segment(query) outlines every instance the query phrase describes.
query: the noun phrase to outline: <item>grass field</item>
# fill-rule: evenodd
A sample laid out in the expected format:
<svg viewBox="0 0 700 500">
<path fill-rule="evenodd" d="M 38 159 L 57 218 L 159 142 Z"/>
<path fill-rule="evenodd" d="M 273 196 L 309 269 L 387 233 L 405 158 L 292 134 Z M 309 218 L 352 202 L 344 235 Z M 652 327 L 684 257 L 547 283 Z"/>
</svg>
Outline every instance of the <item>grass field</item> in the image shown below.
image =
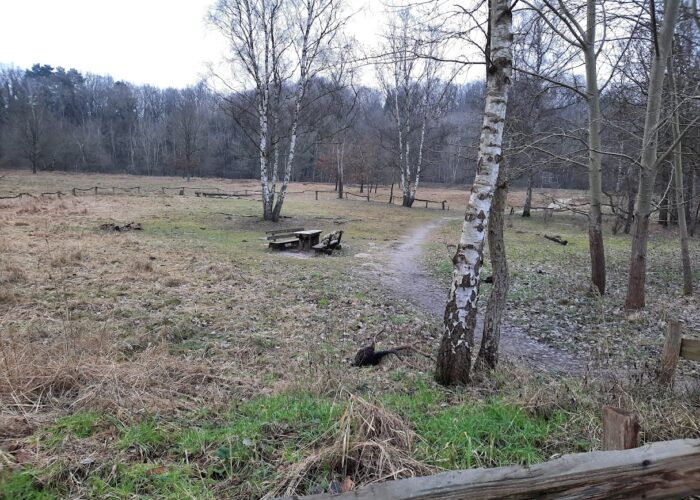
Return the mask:
<svg viewBox="0 0 700 500">
<path fill-rule="evenodd" d="M 259 220 L 260 204 L 252 199 L 214 199 L 158 192 L 161 186 L 206 186 L 228 191 L 257 188 L 253 181 L 192 180 L 188 185 L 181 179 L 0 172 L 0 196 L 16 193 L 68 192 L 74 187 L 143 187 L 144 194 L 0 199 L 0 498 L 116 497 L 244 498 L 289 492 L 306 493 L 336 490 L 349 476 L 356 487 L 381 478 L 402 477 L 445 469 L 538 462 L 560 453 L 592 450 L 600 447 L 599 405 L 612 402 L 640 411 L 645 441 L 700 435 L 698 395 L 660 390 L 646 379 L 553 378 L 506 360 L 492 378 L 468 388 L 443 389 L 432 381 L 432 361 L 421 356 L 390 360 L 377 369 L 348 369 L 355 351 L 376 337 L 380 345 L 418 344 L 424 352 L 435 352 L 441 331 L 439 321 L 393 295 L 383 282 L 381 270 L 393 245 L 413 228 L 436 219 L 460 218 L 467 192 L 427 187 L 420 197 L 449 201 L 450 212 L 337 199 L 325 192 L 317 202 L 313 192 L 333 186 L 293 185 L 285 207 L 282 225 L 344 230 L 343 249 L 329 257 L 270 252 L 259 239 L 277 225 Z M 507 319 L 556 346 L 641 364 L 654 362 L 666 317 L 677 310 L 695 329 L 698 305 L 678 297 L 676 242 L 657 231 L 651 244 L 650 308 L 632 319 L 618 312 L 628 239 L 607 237 L 612 295 L 601 300 L 587 297 L 585 228 L 580 221 L 556 217 L 554 227 L 513 217 L 506 234 L 513 281 Z M 445 220 L 425 249 L 425 261 L 442 280 L 450 270 L 446 244 L 458 240 L 459 220 Z M 141 222 L 144 231 L 118 233 L 99 230 L 102 223 Z M 549 243 L 537 234 L 551 231 L 572 240 L 567 248 Z M 635 350 L 598 347 L 615 344 L 615 338 Z M 683 365 L 685 375 L 697 378 L 694 366 Z M 523 194 L 514 193 L 510 203 L 519 204 Z M 700 246 L 694 240 L 693 253 L 697 262 Z"/>
</svg>

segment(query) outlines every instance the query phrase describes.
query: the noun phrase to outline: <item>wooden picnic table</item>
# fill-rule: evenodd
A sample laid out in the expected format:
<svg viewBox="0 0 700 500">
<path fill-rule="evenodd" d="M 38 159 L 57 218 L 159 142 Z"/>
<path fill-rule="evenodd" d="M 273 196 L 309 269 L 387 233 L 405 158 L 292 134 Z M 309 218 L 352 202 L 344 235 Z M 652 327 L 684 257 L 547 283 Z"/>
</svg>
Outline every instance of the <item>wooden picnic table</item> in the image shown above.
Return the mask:
<svg viewBox="0 0 700 500">
<path fill-rule="evenodd" d="M 310 251 L 313 246 L 318 244 L 322 230 L 312 229 L 314 230 L 306 230 L 298 231 L 294 233 L 299 239 L 299 249 L 303 251 Z"/>
</svg>

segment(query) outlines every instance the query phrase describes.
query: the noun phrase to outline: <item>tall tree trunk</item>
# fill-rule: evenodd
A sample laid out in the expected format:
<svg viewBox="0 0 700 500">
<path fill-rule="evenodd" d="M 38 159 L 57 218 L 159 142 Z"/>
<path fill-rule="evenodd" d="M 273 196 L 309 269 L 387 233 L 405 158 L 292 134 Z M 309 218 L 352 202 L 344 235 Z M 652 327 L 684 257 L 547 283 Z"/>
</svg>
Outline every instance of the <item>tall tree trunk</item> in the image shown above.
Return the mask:
<svg viewBox="0 0 700 500">
<path fill-rule="evenodd" d="M 627 206 L 625 219 L 624 234 L 629 234 L 634 220 L 634 212 L 636 192 L 635 187 L 637 183 L 637 179 L 635 178 L 634 173 L 630 173 L 630 178 L 628 182 Z"/>
<path fill-rule="evenodd" d="M 267 90 L 265 90 L 259 99 L 258 107 L 259 121 L 259 140 L 260 170 L 260 175 L 263 209 L 263 216 L 264 220 L 272 220 L 273 216 L 273 193 L 270 192 L 269 175 L 269 162 L 267 149 L 268 147 L 268 120 L 267 115 L 268 111 L 267 106 Z"/>
<path fill-rule="evenodd" d="M 664 227 L 668 227 L 669 223 L 669 212 L 672 208 L 670 206 L 669 192 L 671 177 L 671 170 L 666 168 L 666 167 L 662 165 L 660 173 L 661 187 L 663 195 L 661 202 L 659 204 L 659 209 L 658 224 Z"/>
<path fill-rule="evenodd" d="M 425 115 L 422 122 L 421 131 L 421 136 L 419 144 L 418 158 L 416 167 L 415 178 L 412 189 L 411 194 L 411 206 L 415 199 L 420 179 L 421 172 L 423 160 L 423 153 L 424 147 L 425 135 L 427 124 L 427 118 Z"/>
<path fill-rule="evenodd" d="M 588 112 L 589 141 L 589 185 L 590 197 L 589 226 L 589 247 L 591 263 L 591 282 L 601 296 L 605 293 L 606 279 L 605 257 L 602 228 L 602 212 L 601 208 L 602 190 L 601 142 L 600 138 L 602 117 L 600 109 L 600 94 L 597 82 L 596 40 L 596 0 L 587 0 L 587 20 L 586 43 L 584 50 Z"/>
<path fill-rule="evenodd" d="M 344 167 L 343 163 L 344 149 L 344 140 L 342 144 L 336 143 L 336 151 L 337 173 L 337 184 L 338 198 L 341 199 L 343 198 L 344 186 Z"/>
<path fill-rule="evenodd" d="M 444 314 L 444 331 L 436 362 L 436 380 L 443 385 L 468 383 L 470 378 L 471 356 L 476 319 L 485 232 L 488 228 L 488 222 L 502 156 L 502 142 L 512 67 L 512 16 L 509 0 L 491 0 L 489 4 L 489 46 L 490 62 L 487 72 L 485 106 L 475 180 L 472 186 L 465 214 L 461 236 L 453 262 L 452 283 Z"/>
<path fill-rule="evenodd" d="M 635 221 L 630 262 L 627 296 L 624 306 L 628 309 L 637 309 L 645 307 L 646 260 L 649 226 L 652 204 L 652 197 L 657 171 L 657 162 L 658 128 L 666 63 L 670 50 L 679 8 L 680 0 L 666 0 L 662 30 L 656 41 L 650 72 L 644 131 L 642 143 L 642 152 L 639 184 L 635 214 Z M 652 11 L 654 6 L 652 1 Z"/>
<path fill-rule="evenodd" d="M 691 237 L 695 235 L 696 230 L 698 222 L 698 216 L 700 212 L 700 200 L 697 206 L 697 211 L 694 211 L 693 209 L 691 200 L 694 200 L 695 192 L 700 190 L 697 189 L 697 183 L 695 180 L 696 173 L 691 170 L 690 173 L 689 194 L 688 201 L 689 210 L 690 214 L 688 220 L 691 221 L 690 224 L 689 233 Z"/>
<path fill-rule="evenodd" d="M 533 173 L 531 169 L 528 174 L 528 182 L 526 194 L 526 198 L 525 203 L 523 209 L 522 217 L 530 217 L 531 215 L 532 198 L 533 180 Z"/>
<path fill-rule="evenodd" d="M 671 102 L 673 110 L 672 121 L 672 135 L 674 143 L 673 156 L 673 162 L 675 182 L 675 199 L 677 207 L 677 217 L 679 229 L 681 248 L 681 255 L 683 279 L 683 294 L 690 297 L 693 293 L 692 268 L 689 253 L 688 232 L 686 220 L 686 204 L 684 198 L 685 193 L 684 188 L 684 178 L 682 158 L 682 151 L 681 136 L 679 120 L 679 113 L 677 103 L 677 94 L 672 57 L 668 57 L 668 74 L 671 97 Z"/>
<path fill-rule="evenodd" d="M 493 276 L 493 285 L 486 310 L 481 344 L 475 364 L 475 370 L 485 372 L 495 369 L 498 362 L 498 353 L 500 338 L 500 329 L 507 297 L 509 283 L 507 262 L 503 231 L 503 216 L 505 208 L 508 190 L 506 164 L 504 161 L 499 172 L 491 210 L 488 231 L 488 244 Z"/>
<path fill-rule="evenodd" d="M 402 172 L 402 178 L 404 182 L 402 186 L 402 205 L 405 207 L 411 207 L 413 203 L 413 200 L 411 196 L 411 180 L 410 157 L 410 143 L 406 138 L 405 144 L 405 148 L 404 169 Z"/>
</svg>

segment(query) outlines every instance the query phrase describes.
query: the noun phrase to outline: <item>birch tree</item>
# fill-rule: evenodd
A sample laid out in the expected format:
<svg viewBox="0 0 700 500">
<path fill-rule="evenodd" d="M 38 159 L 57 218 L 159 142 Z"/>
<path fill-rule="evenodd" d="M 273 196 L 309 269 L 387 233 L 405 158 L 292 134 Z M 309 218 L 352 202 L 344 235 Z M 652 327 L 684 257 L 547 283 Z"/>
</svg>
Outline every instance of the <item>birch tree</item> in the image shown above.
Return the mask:
<svg viewBox="0 0 700 500">
<path fill-rule="evenodd" d="M 383 50 L 388 61 L 381 65 L 379 77 L 395 123 L 398 159 L 397 160 L 404 207 L 411 207 L 415 199 L 424 165 L 426 132 L 431 123 L 440 116 L 442 102 L 456 71 L 446 75 L 440 75 L 440 69 L 450 70 L 441 65 L 441 47 L 435 27 L 416 28 L 419 24 L 408 7 L 397 11 L 394 22 L 390 27 L 385 37 L 387 41 Z"/>
<path fill-rule="evenodd" d="M 502 158 L 502 143 L 512 66 L 512 15 L 510 2 L 506 0 L 490 0 L 486 56 L 487 68 L 485 106 L 477 161 L 476 176 L 470 192 L 459 242 L 453 261 L 452 281 L 444 317 L 444 331 L 436 362 L 436 380 L 443 385 L 468 383 L 470 378 L 471 356 L 477 312 L 484 243 L 493 199 Z"/>
<path fill-rule="evenodd" d="M 662 96 L 667 60 L 670 54 L 680 4 L 680 0 L 665 0 L 662 23 L 659 31 L 654 0 L 651 0 L 650 8 L 652 19 L 652 59 L 649 79 L 642 146 L 638 192 L 635 209 L 632 247 L 629 270 L 627 295 L 625 303 L 625 309 L 639 309 L 645 306 L 646 260 L 649 225 L 652 210 L 652 197 L 660 158 L 657 154 L 658 146 L 658 131 L 660 119 Z"/>
<path fill-rule="evenodd" d="M 245 89 L 236 89 L 241 94 L 252 85 L 257 123 L 257 145 L 259 157 L 264 220 L 278 221 L 292 175 L 300 123 L 309 81 L 320 73 L 334 40 L 346 22 L 343 16 L 341 0 L 220 0 L 210 15 L 211 22 L 225 35 L 230 47 L 230 60 L 235 70 L 246 76 L 241 83 Z M 278 114 L 282 100 L 288 99 L 292 102 L 291 117 L 285 130 L 278 130 L 282 122 Z M 282 172 L 278 172 L 281 157 L 282 137 L 286 138 L 287 148 Z M 293 81 L 291 95 L 284 94 L 288 83 Z M 282 175 L 281 185 L 277 191 L 278 177 Z"/>
</svg>

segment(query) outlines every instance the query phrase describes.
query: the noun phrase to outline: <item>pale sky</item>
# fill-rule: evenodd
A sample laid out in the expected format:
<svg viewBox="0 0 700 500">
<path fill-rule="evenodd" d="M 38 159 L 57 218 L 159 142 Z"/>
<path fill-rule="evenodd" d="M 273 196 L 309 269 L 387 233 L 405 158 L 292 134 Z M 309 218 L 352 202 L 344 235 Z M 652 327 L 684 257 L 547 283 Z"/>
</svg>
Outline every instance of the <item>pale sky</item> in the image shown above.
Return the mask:
<svg viewBox="0 0 700 500">
<path fill-rule="evenodd" d="M 219 63 L 226 49 L 222 36 L 207 26 L 204 16 L 215 0 L 1 0 L 0 63 L 26 68 L 38 63 L 77 69 L 83 73 L 107 74 L 137 84 L 150 84 L 161 87 L 183 87 L 195 83 L 207 75 L 207 63 Z M 362 43 L 373 44 L 382 29 L 383 8 L 378 0 L 347 0 L 348 11 L 355 13 L 348 30 Z"/>
</svg>

